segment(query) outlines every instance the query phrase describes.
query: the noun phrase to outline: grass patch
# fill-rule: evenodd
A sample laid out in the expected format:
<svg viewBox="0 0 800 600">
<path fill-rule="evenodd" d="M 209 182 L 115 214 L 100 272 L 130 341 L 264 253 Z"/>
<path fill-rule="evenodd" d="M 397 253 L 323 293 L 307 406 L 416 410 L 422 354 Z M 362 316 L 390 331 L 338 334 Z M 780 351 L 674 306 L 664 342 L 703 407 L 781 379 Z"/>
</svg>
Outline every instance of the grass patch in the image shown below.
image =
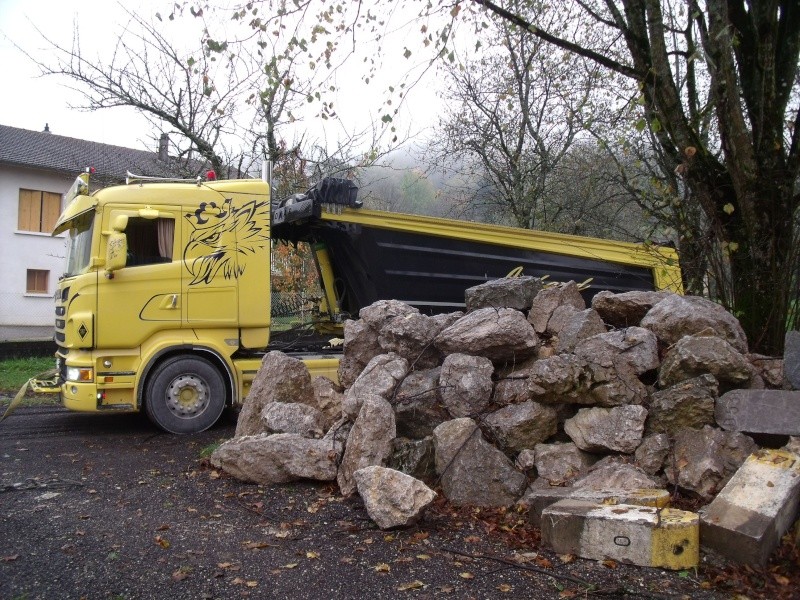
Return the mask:
<svg viewBox="0 0 800 600">
<path fill-rule="evenodd" d="M 55 368 L 55 359 L 52 357 L 28 357 L 30 358 L 8 359 L 0 361 L 0 391 L 16 393 L 29 379 Z"/>
<path fill-rule="evenodd" d="M 212 443 L 202 449 L 199 454 L 200 458 L 202 459 L 210 457 L 217 448 L 222 444 L 224 440 L 219 440 Z"/>
<path fill-rule="evenodd" d="M 0 360 L 0 393 L 9 397 L 8 401 L 0 400 L 0 415 L 4 411 L 13 397 L 29 379 L 51 370 L 55 367 L 55 361 L 53 357 L 30 357 L 24 358 Z M 22 406 L 59 404 L 59 396 L 55 394 L 36 394 L 28 390 L 22 402 Z"/>
</svg>

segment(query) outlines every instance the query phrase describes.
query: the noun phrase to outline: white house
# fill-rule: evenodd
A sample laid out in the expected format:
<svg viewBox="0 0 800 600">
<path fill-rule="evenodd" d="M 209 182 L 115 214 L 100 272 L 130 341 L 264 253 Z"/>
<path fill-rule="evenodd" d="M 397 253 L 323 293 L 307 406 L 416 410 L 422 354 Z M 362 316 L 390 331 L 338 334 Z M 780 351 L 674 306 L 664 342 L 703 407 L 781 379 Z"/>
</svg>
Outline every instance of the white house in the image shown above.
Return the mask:
<svg viewBox="0 0 800 600">
<path fill-rule="evenodd" d="M 51 231 L 63 207 L 63 196 L 79 173 L 89 166 L 96 169 L 91 188 L 123 181 L 127 170 L 140 174 L 170 176 L 180 171 L 177 162 L 167 156 L 167 137 L 163 134 L 159 152 L 150 152 L 109 145 L 52 134 L 46 125 L 44 131 L 38 132 L 0 125 L 0 205 L 7 215 L 0 223 L 0 278 L 4 284 L 0 288 L 0 339 L 10 339 L 4 332 L 27 327 L 51 327 L 54 321 L 53 297 L 58 279 L 63 270 L 65 234 L 52 238 Z"/>
</svg>

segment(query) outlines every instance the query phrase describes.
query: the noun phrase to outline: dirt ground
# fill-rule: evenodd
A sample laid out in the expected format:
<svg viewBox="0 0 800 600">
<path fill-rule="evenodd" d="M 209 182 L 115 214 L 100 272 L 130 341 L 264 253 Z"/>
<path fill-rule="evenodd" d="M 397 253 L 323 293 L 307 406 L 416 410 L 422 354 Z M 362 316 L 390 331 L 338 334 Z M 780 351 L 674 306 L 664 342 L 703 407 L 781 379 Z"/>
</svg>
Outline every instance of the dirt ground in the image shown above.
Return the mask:
<svg viewBox="0 0 800 600">
<path fill-rule="evenodd" d="M 584 598 L 588 597 L 729 598 L 738 591 L 752 597 L 790 597 L 794 579 L 774 580 L 786 565 L 741 578 L 705 566 L 696 571 L 672 572 L 558 556 L 539 547 L 538 531 L 524 525 L 519 514 L 497 510 L 457 509 L 439 501 L 416 528 L 383 533 L 372 524 L 358 498 L 342 500 L 333 484 L 255 485 L 241 483 L 211 468 L 201 454 L 233 434 L 235 415 L 230 413 L 210 431 L 185 437 L 163 434 L 137 415 L 76 415 L 56 406 L 22 407 L 0 426 L 0 598 L 132 599 L 161 597 L 202 599 L 247 597 L 256 598 Z M 796 554 L 784 552 L 783 562 L 796 560 Z"/>
</svg>

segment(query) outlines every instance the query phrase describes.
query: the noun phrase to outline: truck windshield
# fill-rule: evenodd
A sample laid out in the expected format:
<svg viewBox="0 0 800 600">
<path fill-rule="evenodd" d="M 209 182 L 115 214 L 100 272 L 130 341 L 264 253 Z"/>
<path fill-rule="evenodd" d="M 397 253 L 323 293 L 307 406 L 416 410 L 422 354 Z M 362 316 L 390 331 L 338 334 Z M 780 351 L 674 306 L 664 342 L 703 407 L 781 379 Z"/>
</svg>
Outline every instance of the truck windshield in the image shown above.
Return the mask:
<svg viewBox="0 0 800 600">
<path fill-rule="evenodd" d="M 84 272 L 88 268 L 91 255 L 91 248 L 94 218 L 94 211 L 90 211 L 77 217 L 72 224 L 68 233 L 66 267 L 64 275 L 66 277 L 74 276 Z"/>
</svg>

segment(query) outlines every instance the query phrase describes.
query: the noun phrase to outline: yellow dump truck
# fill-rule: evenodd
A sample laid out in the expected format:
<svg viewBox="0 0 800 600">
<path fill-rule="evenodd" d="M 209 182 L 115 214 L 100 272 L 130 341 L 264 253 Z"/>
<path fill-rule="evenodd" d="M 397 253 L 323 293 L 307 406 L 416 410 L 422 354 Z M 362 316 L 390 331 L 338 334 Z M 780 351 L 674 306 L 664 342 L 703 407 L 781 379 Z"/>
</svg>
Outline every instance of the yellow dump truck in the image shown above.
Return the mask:
<svg viewBox="0 0 800 600">
<path fill-rule="evenodd" d="M 315 308 L 314 328 L 291 353 L 307 363 L 312 373 L 335 377 L 341 350 L 328 342 L 342 331 L 343 321 L 378 299 L 398 299 L 429 314 L 464 309 L 464 289 L 522 268 L 525 275 L 547 276 L 556 281 L 593 279 L 593 290 L 680 289 L 680 275 L 674 250 L 436 218 L 374 211 L 362 208 L 352 181 L 327 178 L 308 192 L 279 202 L 271 200 L 269 185 L 262 180 L 170 180 L 130 177 L 127 184 L 90 192 L 87 172 L 76 178 L 53 233 L 68 232 L 66 267 L 55 296 L 55 332 L 58 379 L 49 385 L 33 382 L 38 391 L 58 392 L 65 407 L 78 411 L 145 412 L 159 427 L 174 433 L 200 432 L 214 424 L 226 406 L 242 402 L 266 352 L 276 347 L 271 305 L 272 245 L 274 240 L 307 244 L 312 250 L 321 289 Z"/>
</svg>

